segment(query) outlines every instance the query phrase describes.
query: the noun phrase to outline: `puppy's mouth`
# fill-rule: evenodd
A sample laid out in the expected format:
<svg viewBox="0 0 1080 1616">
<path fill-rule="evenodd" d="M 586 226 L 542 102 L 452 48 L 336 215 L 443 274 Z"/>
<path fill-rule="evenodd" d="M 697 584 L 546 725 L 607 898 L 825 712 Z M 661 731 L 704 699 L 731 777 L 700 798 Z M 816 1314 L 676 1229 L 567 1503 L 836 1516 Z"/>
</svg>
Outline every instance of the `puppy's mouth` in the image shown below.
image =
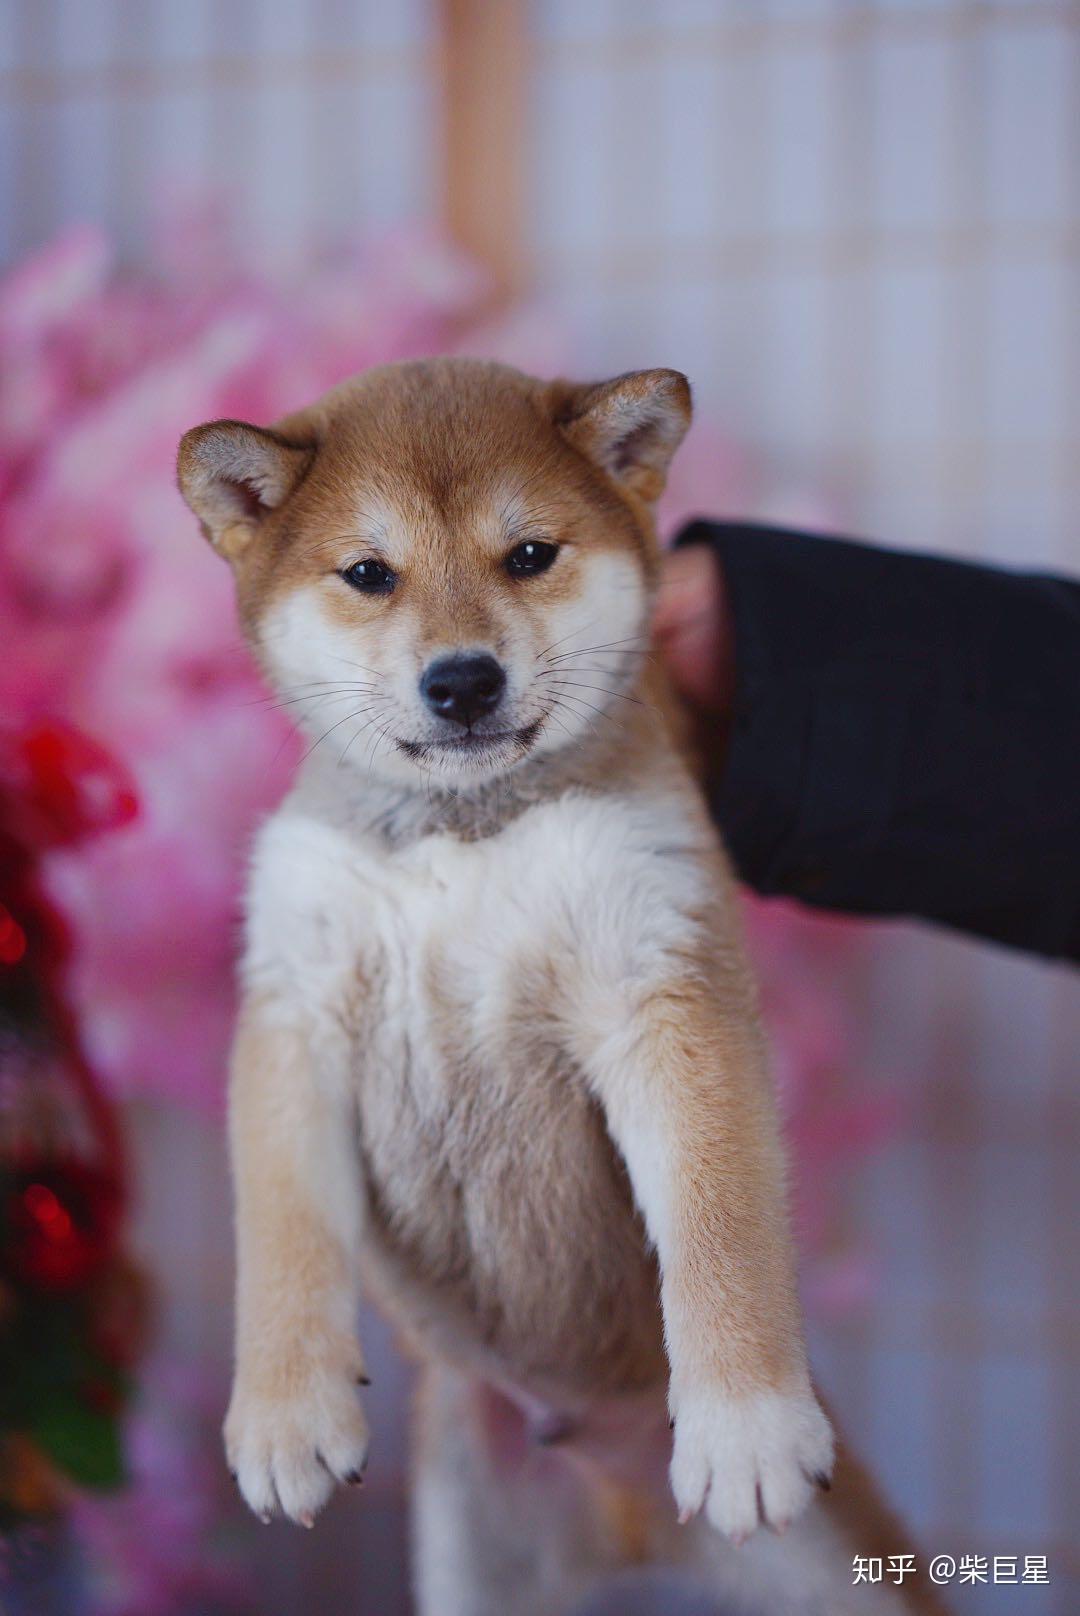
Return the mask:
<svg viewBox="0 0 1080 1616">
<path fill-rule="evenodd" d="M 415 762 L 421 762 L 457 757 L 481 760 L 493 753 L 504 754 L 511 751 L 518 757 L 523 756 L 531 747 L 543 723 L 543 714 L 533 722 L 520 728 L 497 731 L 465 730 L 459 734 L 416 741 L 400 739 L 394 740 L 398 750 Z"/>
</svg>

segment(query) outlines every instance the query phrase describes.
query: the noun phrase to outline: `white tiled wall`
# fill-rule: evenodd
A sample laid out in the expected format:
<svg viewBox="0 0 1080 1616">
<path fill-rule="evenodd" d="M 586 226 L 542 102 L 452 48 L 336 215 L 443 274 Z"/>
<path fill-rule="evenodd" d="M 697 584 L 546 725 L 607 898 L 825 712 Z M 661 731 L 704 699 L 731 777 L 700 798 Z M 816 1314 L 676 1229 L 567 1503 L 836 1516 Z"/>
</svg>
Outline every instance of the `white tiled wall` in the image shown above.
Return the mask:
<svg viewBox="0 0 1080 1616">
<path fill-rule="evenodd" d="M 0 14 L 0 263 L 39 243 L 64 225 L 87 218 L 104 220 L 124 251 L 139 253 L 156 214 L 173 203 L 178 190 L 227 194 L 240 238 L 273 255 L 301 254 L 316 240 L 376 231 L 429 213 L 432 205 L 431 0 L 182 0 L 4 0 Z"/>
<path fill-rule="evenodd" d="M 1075 518 L 1080 197 L 1080 10 L 1066 3 L 934 3 L 666 4 L 596 1 L 537 5 L 533 241 L 542 286 L 576 317 L 583 365 L 673 364 L 689 370 L 701 399 L 747 433 L 773 467 L 831 483 L 850 520 L 888 539 L 1037 564 L 1080 564 Z"/>
</svg>

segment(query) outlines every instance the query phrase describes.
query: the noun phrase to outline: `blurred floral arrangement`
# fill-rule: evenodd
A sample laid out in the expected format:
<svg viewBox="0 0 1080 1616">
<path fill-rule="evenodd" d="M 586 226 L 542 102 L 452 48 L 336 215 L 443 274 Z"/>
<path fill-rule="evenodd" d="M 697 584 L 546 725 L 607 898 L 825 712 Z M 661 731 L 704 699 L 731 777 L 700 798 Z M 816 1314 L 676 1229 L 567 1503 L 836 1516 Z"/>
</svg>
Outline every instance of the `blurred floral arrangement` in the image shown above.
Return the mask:
<svg viewBox="0 0 1080 1616">
<path fill-rule="evenodd" d="M 302 294 L 234 263 L 212 225 L 195 219 L 179 239 L 161 244 L 158 263 L 133 278 L 113 271 L 104 239 L 87 231 L 68 238 L 17 271 L 0 290 L 0 592 L 8 653 L 0 670 L 0 709 L 23 720 L 57 712 L 111 748 L 136 777 L 143 812 L 125 832 L 52 859 L 49 879 L 74 933 L 70 986 L 87 1050 L 117 1096 L 148 1093 L 206 1104 L 219 1098 L 231 1010 L 229 982 L 239 875 L 252 822 L 281 794 L 291 766 L 288 728 L 280 715 L 255 705 L 263 693 L 237 635 L 228 572 L 202 544 L 174 486 L 175 445 L 188 424 L 225 414 L 267 422 L 354 369 L 451 345 L 481 294 L 477 275 L 433 243 L 399 240 L 329 264 L 306 278 Z"/>
<path fill-rule="evenodd" d="M 124 1475 L 118 1420 L 129 1398 L 132 1366 L 142 1345 L 145 1285 L 121 1247 L 126 1178 L 117 1116 L 84 1056 L 62 984 L 69 939 L 63 921 L 41 885 L 39 864 L 47 848 L 76 843 L 129 821 L 136 803 L 124 775 L 100 748 L 64 727 L 44 726 L 0 739 L 0 1138 L 0 1522 L 56 1511 L 73 1485 L 115 1487 Z"/>
<path fill-rule="evenodd" d="M 44 1308 L 73 1307 L 122 1266 L 123 1159 L 111 1107 L 137 1095 L 168 1103 L 214 1107 L 222 1094 L 240 877 L 253 823 L 281 796 L 297 754 L 287 722 L 269 703 L 237 633 L 228 572 L 200 541 L 172 480 L 175 445 L 188 425 L 220 415 L 268 422 L 351 373 L 385 361 L 436 351 L 478 352 L 547 372 L 574 368 L 557 324 L 535 310 L 489 318 L 483 277 L 429 235 L 400 236 L 311 266 L 301 287 L 251 266 L 209 213 L 181 216 L 137 275 L 115 268 L 106 240 L 88 229 L 66 237 L 12 273 L 0 287 L 0 607 L 6 654 L 0 666 L 8 793 L 41 791 L 27 756 L 53 746 L 53 786 L 72 803 L 96 780 L 94 813 L 24 835 L 33 891 L 6 870 L 0 917 L 0 978 L 7 991 L 26 970 L 17 941 L 37 914 L 64 941 L 41 978 L 53 984 L 45 1009 L 76 1079 L 67 1093 L 49 1076 L 54 1058 L 26 1041 L 0 1048 L 2 1071 L 31 1067 L 51 1114 L 88 1105 L 112 1156 L 105 1178 L 87 1177 L 74 1161 L 28 1178 L 12 1140 L 0 1133 L 4 1207 L 0 1236 L 0 1432 L 21 1395 L 23 1428 L 47 1416 L 17 1318 L 31 1290 Z M 852 1105 L 844 1080 L 855 1056 L 843 985 L 858 951 L 846 929 L 781 908 L 749 905 L 787 1116 L 799 1160 L 799 1211 L 812 1288 L 822 1301 L 844 1304 L 867 1283 L 862 1255 L 836 1243 L 837 1165 L 866 1151 L 889 1121 L 878 1108 Z M 128 1559 L 109 1610 L 153 1613 L 181 1608 L 209 1521 L 195 1509 L 175 1540 L 172 1569 L 146 1550 L 147 1537 L 83 1511 L 84 1528 L 100 1553 Z M 701 510 L 753 509 L 750 467 L 728 436 L 699 424 L 679 460 L 663 509 L 665 526 Z M 121 1464 L 114 1428 L 139 1331 L 131 1313 L 123 1355 L 102 1361 L 96 1459 L 66 1469 L 84 1483 L 117 1479 Z M 63 1285 L 35 1253 L 55 1218 L 75 1235 Z M 81 1315 L 82 1351 L 108 1311 Z M 165 1464 L 142 1465 L 151 1500 Z"/>
</svg>

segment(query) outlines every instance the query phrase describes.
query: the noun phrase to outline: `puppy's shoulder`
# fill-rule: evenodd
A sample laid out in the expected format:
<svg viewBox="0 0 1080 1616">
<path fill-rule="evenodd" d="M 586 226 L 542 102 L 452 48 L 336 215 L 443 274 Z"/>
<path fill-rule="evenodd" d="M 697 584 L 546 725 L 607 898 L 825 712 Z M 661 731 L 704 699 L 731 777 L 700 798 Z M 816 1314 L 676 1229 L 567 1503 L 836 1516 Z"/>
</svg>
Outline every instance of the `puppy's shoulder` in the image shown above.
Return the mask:
<svg viewBox="0 0 1080 1616">
<path fill-rule="evenodd" d="M 576 906 L 593 902 L 604 895 L 617 891 L 624 899 L 634 892 L 649 902 L 689 906 L 701 895 L 702 883 L 712 879 L 720 853 L 718 837 L 692 784 L 668 770 L 653 778 L 638 778 L 606 790 L 574 789 L 538 807 L 510 827 L 503 850 L 542 889 L 558 888 Z"/>
<path fill-rule="evenodd" d="M 355 961 L 369 932 L 371 848 L 293 793 L 261 826 L 253 843 L 247 889 L 244 935 L 244 968 L 247 978 L 266 972 L 283 979 L 311 979 L 340 971 L 343 962 Z"/>
</svg>

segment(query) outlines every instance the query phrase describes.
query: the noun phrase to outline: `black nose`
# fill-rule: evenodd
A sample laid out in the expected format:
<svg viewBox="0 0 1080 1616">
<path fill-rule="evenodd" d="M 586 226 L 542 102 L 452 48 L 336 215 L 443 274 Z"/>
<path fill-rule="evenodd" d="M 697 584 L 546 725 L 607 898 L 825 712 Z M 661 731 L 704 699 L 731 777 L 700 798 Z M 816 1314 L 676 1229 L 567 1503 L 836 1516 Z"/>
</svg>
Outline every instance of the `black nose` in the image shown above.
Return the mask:
<svg viewBox="0 0 1080 1616">
<path fill-rule="evenodd" d="M 436 715 L 467 726 L 494 710 L 502 697 L 506 682 L 505 674 L 497 661 L 488 654 L 464 654 L 444 657 L 431 664 L 420 679 L 420 690 L 428 706 Z"/>
</svg>

